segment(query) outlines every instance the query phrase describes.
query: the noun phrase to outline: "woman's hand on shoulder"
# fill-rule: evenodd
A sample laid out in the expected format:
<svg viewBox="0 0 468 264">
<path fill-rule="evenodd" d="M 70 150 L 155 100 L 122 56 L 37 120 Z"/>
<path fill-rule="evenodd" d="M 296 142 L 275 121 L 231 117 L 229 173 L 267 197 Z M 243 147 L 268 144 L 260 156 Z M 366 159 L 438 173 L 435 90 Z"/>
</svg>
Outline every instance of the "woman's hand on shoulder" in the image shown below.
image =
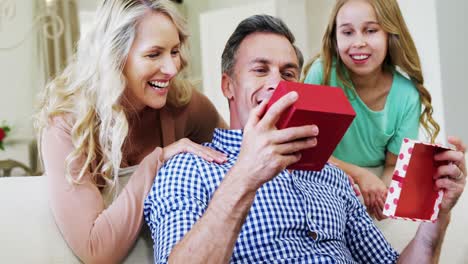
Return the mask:
<svg viewBox="0 0 468 264">
<path fill-rule="evenodd" d="M 169 145 L 163 149 L 163 158 L 165 162 L 175 155 L 181 153 L 191 153 L 196 155 L 210 162 L 224 163 L 227 159 L 225 154 L 208 147 L 198 144 L 194 142 L 187 138 L 183 138 Z"/>
</svg>

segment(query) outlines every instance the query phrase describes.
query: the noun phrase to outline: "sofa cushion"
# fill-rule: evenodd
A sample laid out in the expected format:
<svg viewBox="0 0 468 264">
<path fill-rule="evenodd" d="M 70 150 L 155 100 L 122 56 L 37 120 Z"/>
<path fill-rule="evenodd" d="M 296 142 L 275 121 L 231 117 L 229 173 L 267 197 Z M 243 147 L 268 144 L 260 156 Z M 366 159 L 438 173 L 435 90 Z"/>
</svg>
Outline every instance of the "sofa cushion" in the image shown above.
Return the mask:
<svg viewBox="0 0 468 264">
<path fill-rule="evenodd" d="M 0 218 L 0 262 L 5 263 L 81 263 L 69 248 L 62 237 L 60 232 L 56 225 L 48 203 L 48 196 L 45 176 L 32 176 L 27 177 L 0 177 L 0 212 L 2 212 Z M 140 237 L 130 254 L 125 261 L 125 263 L 152 263 L 152 241 L 147 232 L 149 232 L 147 228 L 142 228 L 146 235 Z"/>
<path fill-rule="evenodd" d="M 47 199 L 48 195 L 46 191 L 45 180 L 44 176 L 35 176 L 31 177 L 10 177 L 0 178 L 0 196 L 2 200 L 0 204 L 0 210 L 2 213 L 0 229 L 0 243 L 2 251 L 2 262 L 7 263 L 80 263 L 65 243 L 56 225 L 48 205 Z"/>
</svg>

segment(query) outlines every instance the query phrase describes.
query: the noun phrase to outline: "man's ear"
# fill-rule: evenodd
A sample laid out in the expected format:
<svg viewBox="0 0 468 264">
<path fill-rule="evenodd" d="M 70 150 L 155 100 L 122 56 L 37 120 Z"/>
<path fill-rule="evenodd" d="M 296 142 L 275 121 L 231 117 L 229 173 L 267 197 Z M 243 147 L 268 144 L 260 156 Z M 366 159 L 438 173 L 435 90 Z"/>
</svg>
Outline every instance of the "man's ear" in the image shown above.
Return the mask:
<svg viewBox="0 0 468 264">
<path fill-rule="evenodd" d="M 234 96 L 234 88 L 233 81 L 229 75 L 225 73 L 223 73 L 222 76 L 222 84 L 221 82 L 222 91 L 224 95 L 228 100 L 228 101 L 232 99 Z"/>
</svg>

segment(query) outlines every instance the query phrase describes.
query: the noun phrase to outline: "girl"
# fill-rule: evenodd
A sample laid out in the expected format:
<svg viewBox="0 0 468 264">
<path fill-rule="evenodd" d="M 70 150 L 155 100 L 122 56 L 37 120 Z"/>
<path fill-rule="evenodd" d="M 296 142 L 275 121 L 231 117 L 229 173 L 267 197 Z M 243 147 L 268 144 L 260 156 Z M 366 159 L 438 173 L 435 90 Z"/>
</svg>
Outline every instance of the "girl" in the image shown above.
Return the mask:
<svg viewBox="0 0 468 264">
<path fill-rule="evenodd" d="M 356 118 L 336 149 L 330 161 L 336 164 L 351 176 L 360 188 L 365 203 L 370 213 L 380 220 L 384 217 L 381 212 L 384 204 L 388 185 L 389 185 L 403 138 L 417 138 L 419 123 L 424 127 L 433 143 L 439 131 L 439 126 L 432 116 L 431 97 L 424 84 L 419 57 L 396 0 L 338 0 L 333 9 L 326 32 L 323 37 L 322 51 L 313 61 L 304 80 L 305 83 L 323 84 L 343 88 L 357 114 Z M 384 166 L 382 179 L 363 167 L 378 167 Z"/>
<path fill-rule="evenodd" d="M 178 74 L 187 64 L 187 33 L 185 21 L 167 0 L 106 0 L 98 9 L 92 31 L 81 40 L 74 60 L 63 73 L 48 85 L 41 98 L 40 110 L 36 117 L 41 152 L 48 181 L 51 199 L 50 203 L 57 225 L 70 248 L 84 263 L 115 263 L 121 261 L 128 253 L 135 241 L 142 225 L 144 200 L 162 163 L 179 152 L 192 152 L 209 161 L 225 162 L 226 156 L 195 143 L 210 141 L 214 128 L 218 126 L 225 127 L 224 122 L 208 99 L 193 88 L 190 84 L 179 79 Z"/>
</svg>

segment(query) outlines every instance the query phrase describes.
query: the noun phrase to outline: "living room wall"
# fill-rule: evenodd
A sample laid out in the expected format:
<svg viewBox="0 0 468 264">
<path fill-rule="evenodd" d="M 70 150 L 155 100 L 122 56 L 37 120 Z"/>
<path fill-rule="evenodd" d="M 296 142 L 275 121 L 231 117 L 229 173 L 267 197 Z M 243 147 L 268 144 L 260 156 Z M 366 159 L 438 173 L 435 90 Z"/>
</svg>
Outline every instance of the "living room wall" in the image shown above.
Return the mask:
<svg viewBox="0 0 468 264">
<path fill-rule="evenodd" d="M 468 1 L 452 0 L 436 1 L 440 52 L 440 59 L 442 82 L 442 90 L 444 105 L 447 134 L 461 136 L 464 140 L 464 142 L 468 142 L 468 109 L 466 106 L 468 98 L 468 87 L 466 83 L 466 65 L 468 61 L 468 55 L 467 51 L 468 43 L 468 16 L 465 14 L 468 9 Z"/>
<path fill-rule="evenodd" d="M 27 151 L 28 151 L 28 144 L 34 135 L 32 127 L 31 118 L 35 96 L 39 88 L 38 81 L 37 63 L 35 49 L 36 44 L 35 39 L 32 35 L 33 23 L 33 8 L 32 1 L 17 1 L 15 7 L 8 2 L 1 5 L 0 30 L 0 122 L 7 121 L 12 130 L 8 138 L 8 142 L 5 142 L 6 151 L 0 151 L 0 160 L 8 158 L 15 159 L 25 163 L 29 163 Z"/>
</svg>

